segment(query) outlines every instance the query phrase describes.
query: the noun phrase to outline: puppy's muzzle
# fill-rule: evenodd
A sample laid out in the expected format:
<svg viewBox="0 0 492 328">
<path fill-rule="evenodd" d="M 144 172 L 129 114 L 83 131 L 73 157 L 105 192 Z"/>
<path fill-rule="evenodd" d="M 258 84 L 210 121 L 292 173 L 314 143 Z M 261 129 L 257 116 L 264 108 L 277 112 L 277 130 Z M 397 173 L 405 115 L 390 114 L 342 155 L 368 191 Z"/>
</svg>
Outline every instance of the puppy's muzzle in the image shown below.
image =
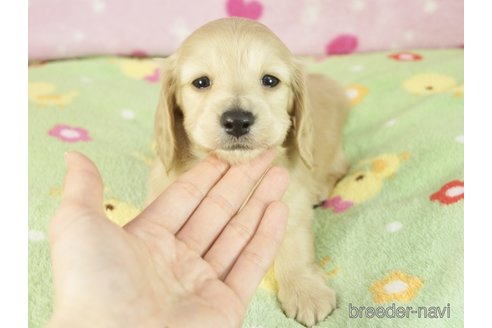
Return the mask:
<svg viewBox="0 0 492 328">
<path fill-rule="evenodd" d="M 220 120 L 221 125 L 227 134 L 231 135 L 238 138 L 250 132 L 250 127 L 254 124 L 255 118 L 251 112 L 238 109 L 232 109 L 234 110 L 229 110 L 223 113 Z"/>
</svg>

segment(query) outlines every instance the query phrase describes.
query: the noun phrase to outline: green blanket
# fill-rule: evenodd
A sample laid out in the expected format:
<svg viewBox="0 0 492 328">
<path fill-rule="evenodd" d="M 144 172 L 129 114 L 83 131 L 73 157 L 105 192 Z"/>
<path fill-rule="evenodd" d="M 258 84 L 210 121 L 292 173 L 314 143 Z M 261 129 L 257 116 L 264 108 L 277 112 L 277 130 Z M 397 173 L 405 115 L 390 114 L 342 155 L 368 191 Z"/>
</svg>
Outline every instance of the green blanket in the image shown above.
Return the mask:
<svg viewBox="0 0 492 328">
<path fill-rule="evenodd" d="M 352 164 L 349 174 L 338 183 L 332 196 L 316 209 L 314 222 L 317 257 L 326 272 L 328 282 L 338 293 L 338 309 L 318 327 L 463 327 L 463 162 L 463 50 L 428 50 L 410 52 L 390 52 L 327 58 L 304 58 L 309 71 L 327 74 L 344 84 L 352 104 L 350 117 L 344 132 L 344 148 Z M 92 158 L 100 169 L 105 182 L 105 203 L 108 216 L 120 225 L 140 211 L 146 192 L 147 175 L 153 158 L 153 116 L 159 89 L 159 61 L 102 57 L 31 65 L 29 69 L 29 327 L 43 327 L 52 313 L 52 289 L 47 225 L 58 203 L 64 170 L 63 153 L 69 150 L 78 150 Z M 276 284 L 270 271 L 260 286 L 248 312 L 244 327 L 302 327 L 284 316 L 275 297 Z"/>
</svg>

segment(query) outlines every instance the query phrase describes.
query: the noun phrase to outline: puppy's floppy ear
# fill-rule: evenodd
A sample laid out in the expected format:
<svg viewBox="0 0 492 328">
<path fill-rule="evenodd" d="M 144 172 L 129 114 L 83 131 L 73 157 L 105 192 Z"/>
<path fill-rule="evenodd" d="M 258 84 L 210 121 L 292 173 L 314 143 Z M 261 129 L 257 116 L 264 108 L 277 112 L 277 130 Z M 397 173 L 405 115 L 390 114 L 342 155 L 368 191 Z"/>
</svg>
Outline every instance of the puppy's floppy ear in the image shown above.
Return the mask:
<svg viewBox="0 0 492 328">
<path fill-rule="evenodd" d="M 292 86 L 294 96 L 292 113 L 293 117 L 293 144 L 304 163 L 310 170 L 312 168 L 314 159 L 313 156 L 313 129 L 311 117 L 308 110 L 308 100 L 306 82 L 306 73 L 303 64 L 297 59 L 294 65 L 294 76 Z"/>
<path fill-rule="evenodd" d="M 176 64 L 176 56 L 174 55 L 163 59 L 162 74 L 162 80 L 159 101 L 155 115 L 155 127 L 156 149 L 157 154 L 166 169 L 168 173 L 177 165 L 187 148 L 187 143 L 183 125 L 183 115 L 176 102 L 176 74 L 175 70 Z"/>
</svg>

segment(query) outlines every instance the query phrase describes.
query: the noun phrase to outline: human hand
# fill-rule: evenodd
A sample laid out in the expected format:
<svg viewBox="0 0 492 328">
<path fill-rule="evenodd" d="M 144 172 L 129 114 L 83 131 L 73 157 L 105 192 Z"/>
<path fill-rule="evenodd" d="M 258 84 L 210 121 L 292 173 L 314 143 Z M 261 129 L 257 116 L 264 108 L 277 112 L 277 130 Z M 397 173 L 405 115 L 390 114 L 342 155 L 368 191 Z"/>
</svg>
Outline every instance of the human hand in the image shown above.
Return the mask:
<svg viewBox="0 0 492 328">
<path fill-rule="evenodd" d="M 278 167 L 270 168 L 248 202 L 237 212 L 241 205 L 269 166 L 274 156 L 271 150 L 250 163 L 230 167 L 216 158 L 209 157 L 180 177 L 137 217 L 123 228 L 106 219 L 103 208 L 103 184 L 98 170 L 88 158 L 78 153 L 67 153 L 65 159 L 67 168 L 61 204 L 50 224 L 50 236 L 55 294 L 55 309 L 49 327 L 236 327 L 241 325 L 247 306 L 256 288 L 272 261 L 282 239 L 287 217 L 287 207 L 279 201 L 286 189 L 288 178 L 286 170 Z"/>
</svg>

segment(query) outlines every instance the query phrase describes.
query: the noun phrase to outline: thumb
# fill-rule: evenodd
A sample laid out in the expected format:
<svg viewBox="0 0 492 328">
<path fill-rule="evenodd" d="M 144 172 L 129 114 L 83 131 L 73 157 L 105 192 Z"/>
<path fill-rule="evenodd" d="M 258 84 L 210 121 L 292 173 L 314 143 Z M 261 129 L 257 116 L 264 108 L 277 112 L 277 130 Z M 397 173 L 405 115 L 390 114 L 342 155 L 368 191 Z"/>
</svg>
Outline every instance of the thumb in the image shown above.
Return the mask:
<svg viewBox="0 0 492 328">
<path fill-rule="evenodd" d="M 101 176 L 95 164 L 88 158 L 82 154 L 77 152 L 67 152 L 65 156 L 66 171 L 62 196 L 61 207 L 67 207 L 73 210 L 93 211 L 103 213 L 103 184 Z"/>
</svg>

